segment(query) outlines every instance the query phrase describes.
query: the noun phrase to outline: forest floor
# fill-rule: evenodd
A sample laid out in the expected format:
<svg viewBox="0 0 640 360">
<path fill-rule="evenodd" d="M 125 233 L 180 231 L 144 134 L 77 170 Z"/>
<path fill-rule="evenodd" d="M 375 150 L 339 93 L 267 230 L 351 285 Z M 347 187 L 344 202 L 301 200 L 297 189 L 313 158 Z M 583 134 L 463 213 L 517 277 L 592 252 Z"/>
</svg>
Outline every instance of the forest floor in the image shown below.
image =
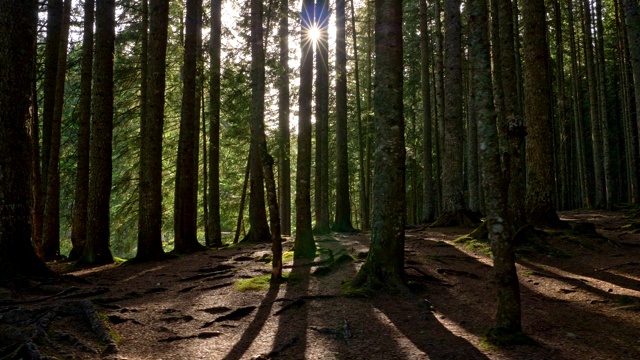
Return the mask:
<svg viewBox="0 0 640 360">
<path fill-rule="evenodd" d="M 370 240 L 367 234 L 336 234 L 315 238 L 320 251 L 314 262 L 292 261 L 290 252 L 284 254 L 288 281 L 278 286 L 268 287 L 270 244 L 246 244 L 210 250 L 162 262 L 124 266 L 112 265 L 69 273 L 54 282 L 28 282 L 19 290 L 0 288 L 0 359 L 40 354 L 63 359 L 512 359 L 640 359 L 640 234 L 635 234 L 635 216 L 628 212 L 574 211 L 559 214 L 573 226 L 586 221 L 595 224 L 597 235 L 585 235 L 585 231 L 551 231 L 545 241 L 519 246 L 518 271 L 521 286 L 523 331 L 533 340 L 528 344 L 500 348 L 486 343 L 484 333 L 492 325 L 495 307 L 490 258 L 482 244 L 452 242 L 472 229 L 450 228 L 415 228 L 406 230 L 406 274 L 415 297 L 346 292 L 343 283 L 352 279 L 365 259 Z M 62 273 L 66 264 L 50 264 Z M 283 245 L 288 251 L 293 244 L 290 238 Z"/>
</svg>

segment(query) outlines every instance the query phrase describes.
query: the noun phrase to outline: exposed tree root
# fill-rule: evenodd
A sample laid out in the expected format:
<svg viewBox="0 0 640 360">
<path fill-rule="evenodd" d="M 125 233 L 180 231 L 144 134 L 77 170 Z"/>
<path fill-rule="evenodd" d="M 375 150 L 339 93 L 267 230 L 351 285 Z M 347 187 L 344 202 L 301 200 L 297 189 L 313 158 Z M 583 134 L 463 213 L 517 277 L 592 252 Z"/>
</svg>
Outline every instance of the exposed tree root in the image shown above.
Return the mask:
<svg viewBox="0 0 640 360">
<path fill-rule="evenodd" d="M 478 226 L 481 221 L 474 212 L 467 210 L 460 210 L 453 212 L 445 212 L 437 219 L 432 223 L 430 227 L 464 227 L 473 228 Z"/>
</svg>

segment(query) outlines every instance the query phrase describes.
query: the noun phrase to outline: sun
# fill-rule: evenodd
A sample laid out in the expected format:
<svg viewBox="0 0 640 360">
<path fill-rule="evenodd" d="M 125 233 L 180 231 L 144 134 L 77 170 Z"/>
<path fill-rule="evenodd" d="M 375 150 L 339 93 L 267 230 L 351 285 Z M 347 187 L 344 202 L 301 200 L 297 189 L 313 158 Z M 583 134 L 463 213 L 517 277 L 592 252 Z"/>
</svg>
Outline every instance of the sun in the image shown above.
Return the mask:
<svg viewBox="0 0 640 360">
<path fill-rule="evenodd" d="M 321 36 L 321 32 L 318 26 L 314 25 L 312 25 L 308 30 L 307 36 L 309 40 L 311 40 L 314 44 L 318 42 Z"/>
</svg>

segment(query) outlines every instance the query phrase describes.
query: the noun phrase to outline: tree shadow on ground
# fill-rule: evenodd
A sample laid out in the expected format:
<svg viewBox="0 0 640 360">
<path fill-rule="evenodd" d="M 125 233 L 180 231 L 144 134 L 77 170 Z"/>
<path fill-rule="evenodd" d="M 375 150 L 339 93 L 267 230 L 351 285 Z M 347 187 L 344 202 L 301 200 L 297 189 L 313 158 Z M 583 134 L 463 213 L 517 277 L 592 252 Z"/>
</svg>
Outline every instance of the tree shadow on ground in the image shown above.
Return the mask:
<svg viewBox="0 0 640 360">
<path fill-rule="evenodd" d="M 279 286 L 276 284 L 271 286 L 260 304 L 254 317 L 243 333 L 239 341 L 235 343 L 233 347 L 224 358 L 226 360 L 240 360 L 252 344 L 255 338 L 257 338 L 270 315 L 273 304 L 279 292 Z"/>
</svg>

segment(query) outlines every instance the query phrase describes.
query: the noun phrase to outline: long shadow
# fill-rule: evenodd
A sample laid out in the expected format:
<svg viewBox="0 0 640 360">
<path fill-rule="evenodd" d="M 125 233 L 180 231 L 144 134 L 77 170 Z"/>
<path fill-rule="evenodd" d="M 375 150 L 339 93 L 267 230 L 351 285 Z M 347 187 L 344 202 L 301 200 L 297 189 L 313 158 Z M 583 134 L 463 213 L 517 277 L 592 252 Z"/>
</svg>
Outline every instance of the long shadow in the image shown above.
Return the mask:
<svg viewBox="0 0 640 360">
<path fill-rule="evenodd" d="M 404 298 L 393 298 L 394 301 L 379 298 L 374 301 L 375 306 L 387 316 L 396 328 L 418 348 L 428 355 L 430 359 L 489 359 L 483 353 L 467 340 L 454 334 L 448 329 L 424 306 Z"/>
<path fill-rule="evenodd" d="M 522 319 L 524 332 L 534 337 L 536 344 L 523 346 L 513 349 L 498 350 L 511 358 L 518 359 L 524 353 L 533 358 L 549 358 L 557 359 L 570 358 L 587 358 L 595 356 L 599 358 L 621 358 L 621 348 L 625 358 L 640 358 L 640 344 L 635 336 L 640 330 L 640 326 L 632 312 L 612 314 L 608 311 L 602 312 L 598 306 L 585 303 L 552 298 L 535 291 L 535 287 L 521 280 L 522 308 Z M 495 296 L 491 284 L 491 269 L 472 257 L 463 253 L 453 246 L 438 242 L 438 247 L 446 249 L 446 255 L 439 259 L 447 262 L 424 261 L 427 265 L 419 265 L 425 273 L 438 277 L 437 273 L 429 267 L 443 267 L 462 268 L 473 272 L 479 276 L 475 279 L 465 280 L 460 276 L 447 277 L 448 284 L 433 283 L 425 285 L 425 290 L 421 294 L 431 300 L 437 311 L 459 327 L 478 336 L 482 336 L 483 331 L 493 324 L 493 307 L 476 300 L 483 295 Z M 629 301 L 628 297 L 609 293 L 593 287 L 578 280 L 557 277 L 562 281 L 603 297 L 618 301 Z M 416 337 L 418 343 L 420 336 L 411 333 L 414 324 L 403 325 L 403 318 L 399 317 L 395 319 L 390 312 L 388 316 L 409 337 Z M 541 273 L 549 273 L 539 267 L 529 264 L 522 264 Z M 452 290 L 462 285 L 464 291 L 456 291 L 455 297 Z M 446 354 L 440 355 L 434 353 L 434 358 L 448 358 Z M 472 318 L 476 318 L 476 324 L 472 324 Z"/>
<path fill-rule="evenodd" d="M 284 311 L 279 315 L 278 325 L 273 344 L 273 348 L 270 354 L 272 358 L 281 357 L 285 351 L 288 358 L 295 359 L 304 359 L 307 345 L 308 309 L 304 305 L 295 309 L 295 311 Z M 292 299 L 307 294 L 309 290 L 310 276 L 310 271 L 311 267 L 306 265 L 313 261 L 305 259 L 294 259 L 292 270 L 289 275 L 289 279 L 284 296 L 285 299 Z"/>
<path fill-rule="evenodd" d="M 264 298 L 258 308 L 255 316 L 243 333 L 241 339 L 238 341 L 224 358 L 226 360 L 236 360 L 242 358 L 253 342 L 254 340 L 258 336 L 269 317 L 271 312 L 271 309 L 279 291 L 279 285 L 275 285 L 270 287 Z"/>
</svg>

